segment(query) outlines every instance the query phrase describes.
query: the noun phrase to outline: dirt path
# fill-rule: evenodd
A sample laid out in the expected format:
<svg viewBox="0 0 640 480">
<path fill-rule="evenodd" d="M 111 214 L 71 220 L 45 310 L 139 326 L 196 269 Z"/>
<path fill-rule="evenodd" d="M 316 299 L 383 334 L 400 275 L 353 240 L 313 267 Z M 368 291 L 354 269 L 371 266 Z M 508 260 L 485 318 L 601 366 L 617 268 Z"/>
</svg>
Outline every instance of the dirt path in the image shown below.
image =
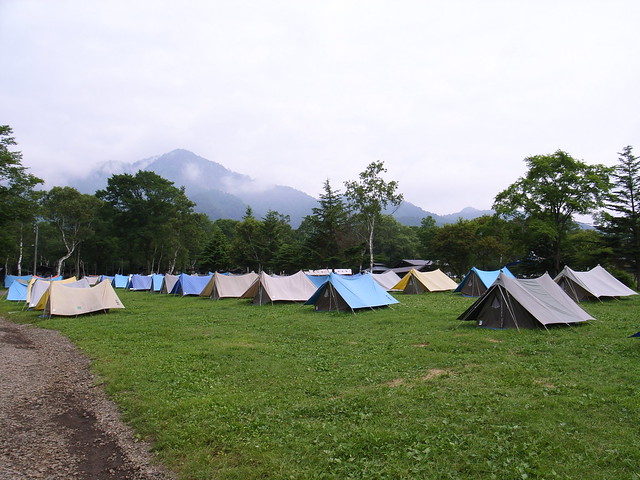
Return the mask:
<svg viewBox="0 0 640 480">
<path fill-rule="evenodd" d="M 95 384 L 89 369 L 89 361 L 65 338 L 57 332 L 9 322 L 0 317 L 0 480 L 38 479 L 53 480 L 61 479 L 100 480 L 104 479 L 161 480 L 172 478 L 154 465 L 147 445 L 133 440 L 132 432 L 122 422 L 116 407 Z"/>
</svg>

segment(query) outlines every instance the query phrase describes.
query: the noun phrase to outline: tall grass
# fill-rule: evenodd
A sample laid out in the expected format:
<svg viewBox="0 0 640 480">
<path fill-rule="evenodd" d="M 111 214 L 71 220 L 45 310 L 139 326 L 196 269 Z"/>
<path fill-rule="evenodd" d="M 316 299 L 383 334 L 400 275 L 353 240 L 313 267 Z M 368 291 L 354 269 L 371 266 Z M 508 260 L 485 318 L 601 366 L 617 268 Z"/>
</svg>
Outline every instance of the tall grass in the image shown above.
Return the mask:
<svg viewBox="0 0 640 480">
<path fill-rule="evenodd" d="M 17 308 L 3 301 L 0 308 L 8 318 L 62 331 L 94 360 L 94 369 L 140 436 L 152 440 L 159 458 L 184 479 L 320 479 L 324 478 L 427 479 L 640 479 L 640 339 L 627 337 L 640 329 L 639 298 L 582 305 L 598 320 L 585 325 L 545 330 L 486 330 L 456 319 L 474 300 L 450 294 L 398 295 L 400 306 L 354 314 L 318 313 L 297 304 L 254 306 L 245 300 L 210 300 L 118 291 L 127 310 L 85 317 L 42 319 L 32 312 L 7 314 Z"/>
</svg>

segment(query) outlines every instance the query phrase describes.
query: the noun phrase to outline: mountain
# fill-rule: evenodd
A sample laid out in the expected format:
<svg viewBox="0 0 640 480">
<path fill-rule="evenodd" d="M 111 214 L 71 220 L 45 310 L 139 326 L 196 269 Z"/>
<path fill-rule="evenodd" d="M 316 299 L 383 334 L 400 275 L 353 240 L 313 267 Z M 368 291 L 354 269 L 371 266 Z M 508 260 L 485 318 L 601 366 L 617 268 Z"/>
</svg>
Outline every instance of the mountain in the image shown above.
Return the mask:
<svg viewBox="0 0 640 480">
<path fill-rule="evenodd" d="M 106 188 L 108 178 L 113 175 L 126 173 L 134 174 L 139 170 L 152 171 L 171 181 L 177 186 L 184 186 L 187 196 L 197 205 L 195 211 L 206 214 L 213 220 L 221 218 L 241 219 L 245 213 L 247 206 L 251 206 L 256 218 L 263 218 L 270 209 L 290 217 L 292 226 L 297 229 L 304 216 L 311 214 L 313 208 L 318 206 L 318 200 L 303 192 L 292 187 L 279 185 L 266 185 L 248 176 L 234 172 L 220 164 L 206 159 L 184 149 L 177 149 L 163 155 L 155 156 L 132 163 L 113 161 L 103 163 L 84 177 L 70 180 L 69 184 L 83 193 L 94 194 L 97 190 Z M 469 207 L 458 213 L 442 216 L 428 212 L 408 202 L 403 202 L 396 210 L 390 211 L 398 221 L 406 225 L 420 225 L 422 218 L 432 216 L 438 225 L 454 222 L 460 217 L 470 219 L 493 212 L 477 210 Z"/>
</svg>

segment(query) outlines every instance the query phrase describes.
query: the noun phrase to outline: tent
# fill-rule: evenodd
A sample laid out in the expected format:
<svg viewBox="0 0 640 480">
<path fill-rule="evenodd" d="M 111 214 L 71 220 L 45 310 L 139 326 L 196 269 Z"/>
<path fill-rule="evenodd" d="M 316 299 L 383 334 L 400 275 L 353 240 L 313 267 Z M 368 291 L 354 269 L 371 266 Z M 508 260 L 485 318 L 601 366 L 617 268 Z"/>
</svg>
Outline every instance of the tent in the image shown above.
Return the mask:
<svg viewBox="0 0 640 480">
<path fill-rule="evenodd" d="M 244 293 L 240 298 L 252 298 L 254 304 L 261 305 L 278 301 L 291 302 L 305 302 L 316 292 L 317 288 L 311 280 L 301 271 L 293 275 L 289 276 L 270 276 L 262 271 L 259 276 Z"/>
<path fill-rule="evenodd" d="M 640 337 L 640 332 L 638 332 L 630 336 L 630 338 L 633 337 Z"/>
<path fill-rule="evenodd" d="M 84 278 L 86 278 L 90 285 L 93 286 L 100 282 L 102 280 L 101 275 L 85 275 Z"/>
<path fill-rule="evenodd" d="M 11 284 L 8 290 L 7 295 L 7 300 L 14 301 L 19 301 L 24 302 L 27 300 L 28 292 L 28 284 L 29 280 L 21 279 L 15 279 Z"/>
<path fill-rule="evenodd" d="M 46 288 L 36 301 L 33 297 L 33 293 L 31 300 L 28 305 L 32 310 L 44 310 L 49 297 L 51 282 L 44 281 L 46 284 Z M 85 278 L 78 280 L 74 277 L 60 281 L 56 283 L 62 284 L 69 288 L 90 288 L 91 286 L 88 280 Z M 38 281 L 37 283 L 41 283 L 43 281 Z M 39 291 L 42 287 L 38 287 Z M 34 289 L 34 293 L 36 293 Z"/>
<path fill-rule="evenodd" d="M 620 297 L 638 294 L 618 280 L 605 269 L 599 265 L 590 270 L 585 272 L 578 272 L 571 269 L 567 266 L 556 276 L 555 281 L 567 294 L 577 302 L 589 299 L 599 299 L 605 297 Z"/>
<path fill-rule="evenodd" d="M 227 275 L 216 272 L 211 277 L 208 283 L 199 295 L 213 299 L 232 298 L 240 298 L 258 277 L 255 272 L 239 275 Z"/>
<path fill-rule="evenodd" d="M 394 290 L 396 285 L 401 281 L 401 277 L 397 273 L 392 270 L 387 270 L 386 272 L 380 273 L 374 273 L 372 274 L 375 281 L 383 287 L 386 291 Z"/>
<path fill-rule="evenodd" d="M 178 275 L 165 274 L 162 283 L 160 290 L 160 293 L 165 294 L 169 294 L 171 293 L 173 288 L 177 282 L 179 277 Z"/>
<path fill-rule="evenodd" d="M 362 275 L 351 277 L 330 273 L 326 282 L 318 288 L 304 305 L 314 305 L 316 311 L 342 311 L 349 310 L 353 311 L 364 308 L 371 308 L 391 305 L 399 302 L 379 285 L 373 278 L 371 274 Z"/>
<path fill-rule="evenodd" d="M 477 297 L 481 295 L 492 285 L 499 275 L 500 271 L 513 278 L 515 277 L 506 266 L 499 270 L 489 271 L 480 270 L 474 267 L 469 271 L 462 281 L 454 291 L 454 293 L 460 293 L 464 296 Z"/>
<path fill-rule="evenodd" d="M 151 275 L 152 281 L 150 289 L 151 292 L 160 292 L 161 290 L 164 278 L 164 275 L 160 274 L 153 274 Z"/>
<path fill-rule="evenodd" d="M 328 278 L 328 273 L 325 275 L 314 275 L 306 273 L 307 277 L 315 286 L 317 288 L 323 284 Z"/>
<path fill-rule="evenodd" d="M 26 301 L 27 305 L 27 308 L 38 310 L 42 310 L 48 296 L 47 291 L 52 281 L 59 281 L 60 283 L 69 284 L 77 281 L 76 277 L 74 276 L 67 279 L 58 279 L 57 277 L 51 280 L 39 278 L 35 280 L 31 286 L 30 293 Z M 88 288 L 89 283 L 85 281 L 85 283 Z"/>
<path fill-rule="evenodd" d="M 127 288 L 127 287 L 129 283 L 130 276 L 129 275 L 125 275 L 115 274 L 114 278 L 112 283 L 114 288 Z"/>
<path fill-rule="evenodd" d="M 170 293 L 183 296 L 192 295 L 199 295 L 201 293 L 212 277 L 211 275 L 189 275 L 184 273 L 179 276 Z"/>
<path fill-rule="evenodd" d="M 87 288 L 71 288 L 58 282 L 52 282 L 49 288 L 49 297 L 46 304 L 44 314 L 48 316 L 72 316 L 118 308 L 125 308 L 108 280 L 104 280 L 93 287 Z"/>
<path fill-rule="evenodd" d="M 143 275 L 136 274 L 132 275 L 126 289 L 133 291 L 149 291 L 152 286 L 152 277 L 149 275 Z"/>
<path fill-rule="evenodd" d="M 556 324 L 572 324 L 594 319 L 590 315 L 578 306 L 547 274 L 535 279 L 518 280 L 501 271 L 491 287 L 466 310 L 458 319 L 463 320 L 476 320 L 479 326 L 491 328 L 526 328 L 545 327 Z"/>
<path fill-rule="evenodd" d="M 458 284 L 440 270 L 425 272 L 421 272 L 415 269 L 411 269 L 393 288 L 395 290 L 401 290 L 407 294 L 417 294 L 427 292 L 451 291 L 457 288 Z"/>
<path fill-rule="evenodd" d="M 22 280 L 24 282 L 28 283 L 31 279 L 34 276 L 30 275 L 17 276 L 15 275 L 6 275 L 4 279 L 4 288 L 8 289 L 9 288 L 10 288 L 14 281 L 18 280 Z"/>
<path fill-rule="evenodd" d="M 100 280 L 101 281 L 105 280 L 105 279 L 112 283 L 112 287 L 113 286 L 113 282 L 115 278 L 115 276 L 101 275 Z"/>
<path fill-rule="evenodd" d="M 32 276 L 32 277 L 29 281 L 27 287 L 27 292 L 25 302 L 29 303 L 31 299 L 31 295 L 33 286 L 37 280 L 54 281 L 60 281 L 64 278 L 60 275 L 59 275 L 55 277 L 44 277 Z M 73 281 L 77 278 L 73 277 Z"/>
</svg>

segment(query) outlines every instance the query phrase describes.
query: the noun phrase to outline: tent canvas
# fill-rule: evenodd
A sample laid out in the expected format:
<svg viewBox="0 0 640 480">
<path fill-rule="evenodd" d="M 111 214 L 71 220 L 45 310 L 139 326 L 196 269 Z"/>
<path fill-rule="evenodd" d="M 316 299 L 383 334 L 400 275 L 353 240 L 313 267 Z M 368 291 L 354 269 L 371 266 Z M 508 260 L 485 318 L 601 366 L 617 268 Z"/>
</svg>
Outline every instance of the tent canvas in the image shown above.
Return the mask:
<svg viewBox="0 0 640 480">
<path fill-rule="evenodd" d="M 55 280 L 37 279 L 33 284 L 31 288 L 31 293 L 27 302 L 27 307 L 36 310 L 43 310 L 47 300 L 49 287 L 53 280 L 63 284 L 70 285 L 77 281 L 75 276 L 67 279 Z M 82 280 L 78 282 L 87 288 L 90 286 L 87 280 Z"/>
<path fill-rule="evenodd" d="M 243 294 L 240 298 L 252 298 L 254 304 L 261 305 L 278 301 L 287 302 L 305 302 L 314 294 L 317 289 L 313 282 L 301 271 L 291 276 L 270 276 L 262 271 L 259 276 Z"/>
<path fill-rule="evenodd" d="M 313 296 L 304 305 L 314 305 L 316 311 L 342 311 L 349 310 L 354 311 L 358 309 L 380 307 L 400 303 L 379 285 L 370 274 L 361 275 L 350 277 L 330 273 L 326 282 L 317 289 Z"/>
<path fill-rule="evenodd" d="M 211 277 L 208 283 L 199 295 L 213 299 L 232 298 L 240 298 L 259 276 L 254 272 L 238 275 L 227 275 L 216 272 Z"/>
<path fill-rule="evenodd" d="M 514 279 L 515 277 L 506 266 L 499 270 L 485 271 L 472 267 L 462 281 L 454 291 L 454 293 L 460 293 L 464 296 L 475 297 L 481 296 L 495 281 L 500 273 L 502 272 Z"/>
<path fill-rule="evenodd" d="M 392 270 L 388 270 L 381 273 L 374 273 L 372 274 L 375 281 L 383 287 L 387 291 L 395 290 L 395 286 L 401 281 L 401 277 L 397 273 Z"/>
<path fill-rule="evenodd" d="M 160 274 L 152 274 L 151 276 L 152 280 L 150 290 L 152 292 L 160 292 L 163 283 L 164 275 Z"/>
<path fill-rule="evenodd" d="M 432 292 L 451 291 L 457 288 L 458 284 L 440 270 L 425 272 L 421 272 L 415 269 L 411 269 L 393 288 L 395 290 L 401 290 L 407 294 L 417 294 L 427 292 Z"/>
<path fill-rule="evenodd" d="M 316 288 L 320 287 L 328 278 L 328 273 L 325 275 L 318 275 L 306 274 L 308 279 L 314 284 Z"/>
<path fill-rule="evenodd" d="M 567 266 L 556 276 L 555 281 L 567 294 L 577 302 L 590 299 L 599 299 L 605 297 L 620 297 L 638 294 L 618 280 L 605 269 L 599 265 L 588 271 L 584 272 L 578 272 L 573 270 Z"/>
<path fill-rule="evenodd" d="M 162 284 L 160 291 L 160 293 L 165 294 L 170 294 L 178 280 L 178 275 L 165 274 L 163 279 Z"/>
<path fill-rule="evenodd" d="M 193 295 L 200 295 L 203 290 L 208 283 L 212 276 L 210 275 L 202 275 L 204 276 L 195 275 L 181 274 L 171 291 L 172 294 L 177 294 L 182 296 Z"/>
<path fill-rule="evenodd" d="M 112 283 L 114 288 L 127 288 L 129 281 L 130 276 L 126 275 L 116 274 L 114 278 Z"/>
<path fill-rule="evenodd" d="M 150 291 L 152 284 L 152 280 L 151 276 L 147 275 L 135 274 L 131 276 L 127 289 L 134 291 Z"/>
<path fill-rule="evenodd" d="M 95 286 L 88 288 L 72 288 L 58 282 L 52 282 L 49 288 L 49 297 L 46 304 L 44 314 L 48 316 L 73 316 L 124 307 L 108 280 L 104 280 Z"/>
<path fill-rule="evenodd" d="M 28 290 L 28 280 L 20 279 L 15 279 L 11 284 L 8 290 L 7 295 L 7 300 L 14 301 L 19 301 L 24 302 L 27 300 Z"/>
<path fill-rule="evenodd" d="M 15 275 L 6 275 L 4 279 L 4 288 L 9 289 L 13 283 L 13 282 L 17 280 L 21 280 L 24 282 L 28 283 L 31 279 L 34 276 L 30 275 L 17 276 Z"/>
<path fill-rule="evenodd" d="M 93 286 L 100 282 L 102 280 L 101 275 L 85 275 L 84 278 L 86 278 L 90 285 Z"/>
<path fill-rule="evenodd" d="M 526 328 L 545 327 L 556 324 L 572 324 L 594 319 L 566 295 L 547 273 L 536 279 L 517 280 L 501 272 L 491 287 L 466 310 L 458 319 L 477 321 L 479 326 L 491 328 Z"/>
</svg>

